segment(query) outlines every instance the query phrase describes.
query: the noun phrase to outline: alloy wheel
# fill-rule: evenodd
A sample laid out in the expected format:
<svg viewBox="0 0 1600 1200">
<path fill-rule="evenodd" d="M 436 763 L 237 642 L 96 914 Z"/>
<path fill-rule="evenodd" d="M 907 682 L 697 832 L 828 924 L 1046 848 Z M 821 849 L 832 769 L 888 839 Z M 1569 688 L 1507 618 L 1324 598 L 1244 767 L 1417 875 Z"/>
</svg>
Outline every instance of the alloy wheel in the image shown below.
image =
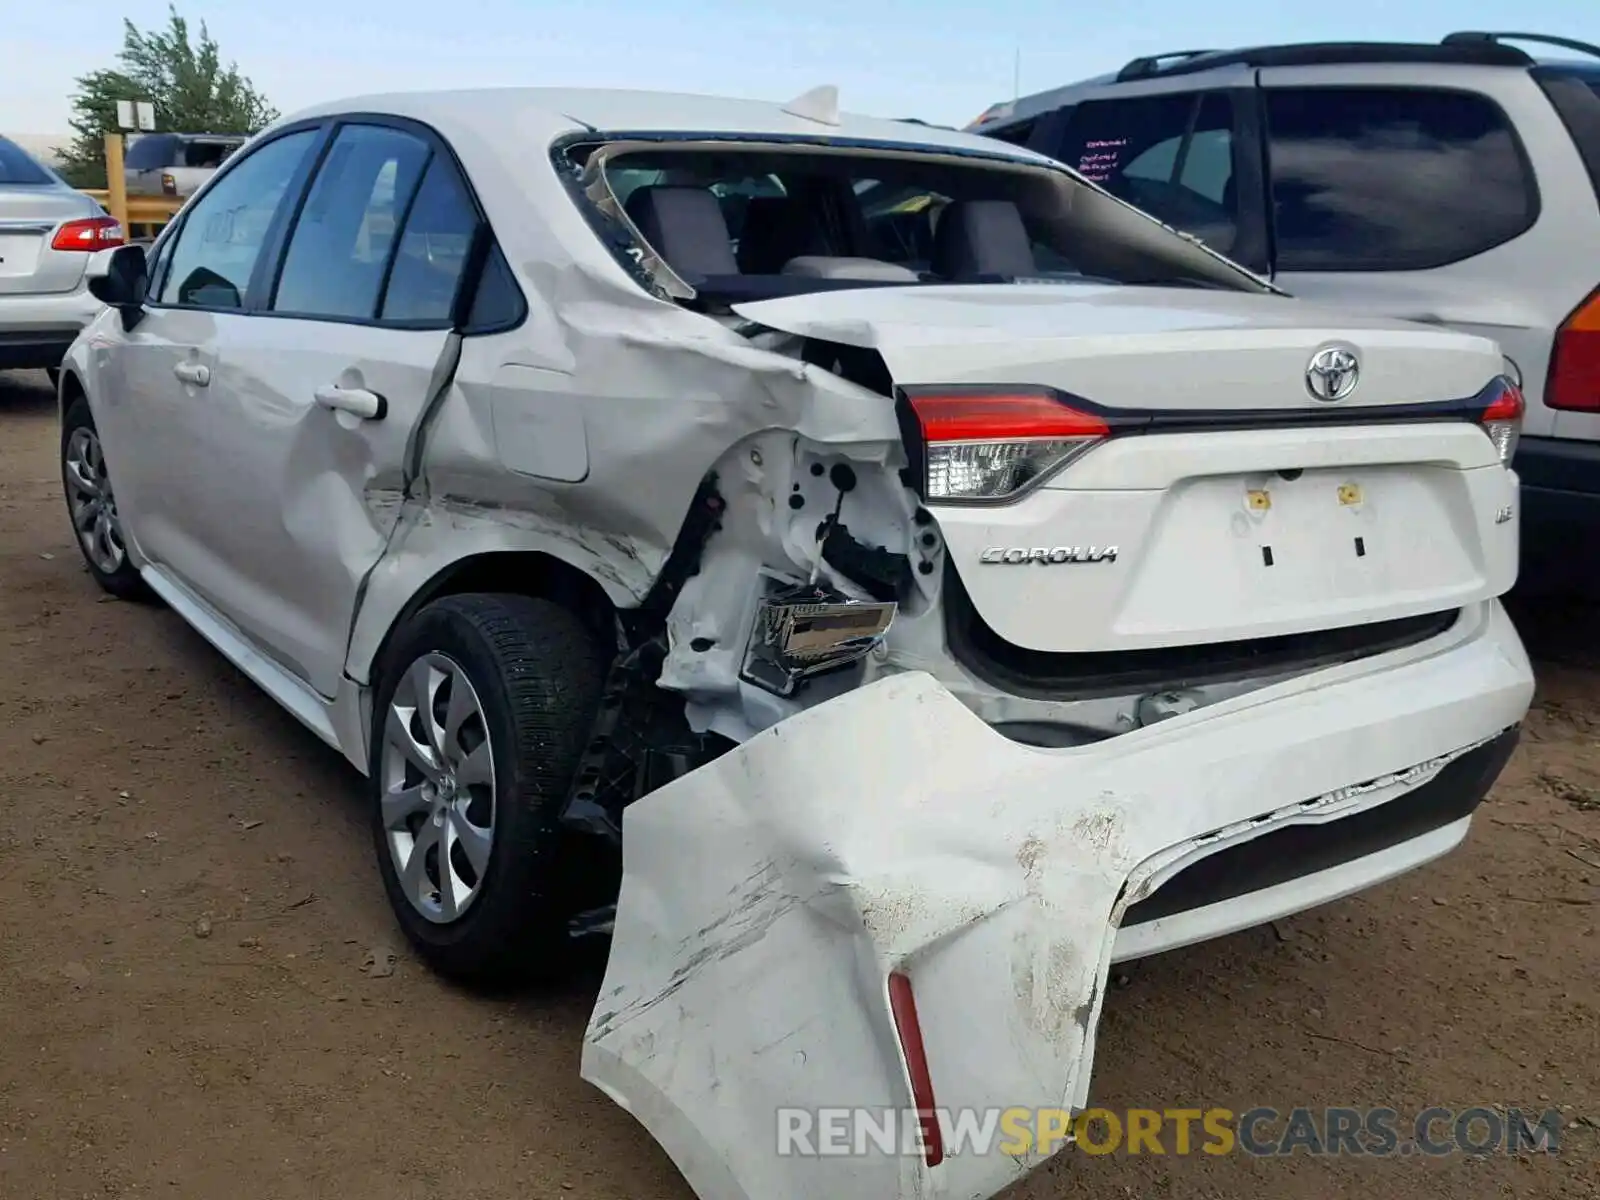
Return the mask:
<svg viewBox="0 0 1600 1200">
<path fill-rule="evenodd" d="M 92 428 L 80 427 L 73 430 L 68 440 L 65 456 L 65 476 L 72 522 L 85 554 L 96 569 L 106 576 L 113 575 L 126 563 L 126 552 L 114 495 L 105 465 L 103 450 L 99 438 Z"/>
<path fill-rule="evenodd" d="M 459 919 L 481 892 L 493 847 L 497 795 L 492 746 L 482 703 L 463 667 L 445 654 L 428 653 L 415 660 L 402 676 L 386 711 L 380 764 L 380 800 L 382 824 L 400 887 L 412 907 L 429 921 L 444 925 Z"/>
</svg>

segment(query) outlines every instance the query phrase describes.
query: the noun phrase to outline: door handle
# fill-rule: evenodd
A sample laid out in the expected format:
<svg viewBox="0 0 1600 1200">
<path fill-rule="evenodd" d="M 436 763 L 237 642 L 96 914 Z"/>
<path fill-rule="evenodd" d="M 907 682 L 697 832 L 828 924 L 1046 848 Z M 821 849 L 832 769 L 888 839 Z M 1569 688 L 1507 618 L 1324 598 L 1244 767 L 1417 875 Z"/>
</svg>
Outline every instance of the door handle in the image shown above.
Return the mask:
<svg viewBox="0 0 1600 1200">
<path fill-rule="evenodd" d="M 209 368 L 205 364 L 187 361 L 176 364 L 173 369 L 176 377 L 183 382 L 199 387 L 208 386 L 210 378 Z"/>
<path fill-rule="evenodd" d="M 329 384 L 318 388 L 314 394 L 317 403 L 331 410 L 347 412 L 365 420 L 382 420 L 386 414 L 387 404 L 383 396 L 366 389 L 350 388 Z"/>
</svg>

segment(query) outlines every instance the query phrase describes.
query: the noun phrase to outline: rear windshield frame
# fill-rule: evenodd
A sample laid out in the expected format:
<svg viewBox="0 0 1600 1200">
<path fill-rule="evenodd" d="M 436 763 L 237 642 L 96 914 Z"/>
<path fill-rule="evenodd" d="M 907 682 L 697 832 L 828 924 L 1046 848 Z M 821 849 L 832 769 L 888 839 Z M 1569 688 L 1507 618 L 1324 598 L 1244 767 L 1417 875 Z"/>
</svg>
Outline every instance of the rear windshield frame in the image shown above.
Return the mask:
<svg viewBox="0 0 1600 1200">
<path fill-rule="evenodd" d="M 551 146 L 551 160 L 577 206 L 603 244 L 643 289 L 659 298 L 698 306 L 716 299 L 714 285 L 697 289 L 671 269 L 632 223 L 611 186 L 603 165 L 611 160 L 656 149 L 690 153 L 719 150 L 827 155 L 834 153 L 883 160 L 901 158 L 912 162 L 943 158 L 1026 176 L 1055 180 L 1095 192 L 1120 209 L 1195 248 L 1213 262 L 1228 282 L 1211 279 L 1209 285 L 1248 292 L 1280 293 L 1272 283 L 1238 263 L 1118 199 L 1062 164 L 1046 159 L 1022 158 L 998 142 L 995 150 L 882 140 L 760 133 L 687 131 L 605 132 L 593 129 L 558 139 Z M 901 281 L 794 279 L 791 284 L 778 282 L 779 276 L 739 277 L 767 281 L 767 295 L 859 288 L 918 286 Z M 756 295 L 738 295 L 732 302 L 762 298 Z M 1192 282 L 1206 287 L 1208 281 L 1197 277 Z"/>
</svg>

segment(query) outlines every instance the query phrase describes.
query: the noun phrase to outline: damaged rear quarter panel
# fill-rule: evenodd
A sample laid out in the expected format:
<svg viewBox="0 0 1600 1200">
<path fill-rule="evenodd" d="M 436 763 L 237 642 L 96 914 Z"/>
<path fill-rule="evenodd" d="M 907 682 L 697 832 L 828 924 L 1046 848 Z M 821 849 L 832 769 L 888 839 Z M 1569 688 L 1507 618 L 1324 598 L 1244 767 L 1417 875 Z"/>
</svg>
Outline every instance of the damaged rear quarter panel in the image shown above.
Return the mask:
<svg viewBox="0 0 1600 1200">
<path fill-rule="evenodd" d="M 488 552 L 548 553 L 591 576 L 621 609 L 638 605 L 666 563 L 698 485 L 718 465 L 738 460 L 741 442 L 768 431 L 881 463 L 898 450 L 899 434 L 891 400 L 784 354 L 764 350 L 709 318 L 647 295 L 622 273 L 582 262 L 519 262 L 533 315 L 513 333 L 465 339 L 453 389 L 428 426 L 420 476 L 402 501 L 400 519 L 384 559 L 372 573 L 353 633 L 346 669 L 359 682 L 369 682 L 374 658 L 393 622 L 417 593 L 453 564 Z M 553 456 L 531 464 L 527 430 L 555 430 L 584 464 Z"/>
</svg>

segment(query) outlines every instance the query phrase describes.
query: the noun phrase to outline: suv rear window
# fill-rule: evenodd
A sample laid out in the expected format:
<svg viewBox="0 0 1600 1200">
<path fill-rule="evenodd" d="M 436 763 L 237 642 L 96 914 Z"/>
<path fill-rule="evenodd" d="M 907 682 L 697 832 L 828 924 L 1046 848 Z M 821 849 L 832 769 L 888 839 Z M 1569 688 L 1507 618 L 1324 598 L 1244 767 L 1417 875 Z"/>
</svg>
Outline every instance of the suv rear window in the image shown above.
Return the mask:
<svg viewBox="0 0 1600 1200">
<path fill-rule="evenodd" d="M 18 146 L 7 139 L 0 137 L 0 185 L 46 185 L 55 182 L 50 174 L 46 171 Z"/>
<path fill-rule="evenodd" d="M 1504 113 L 1487 97 L 1466 92 L 1409 88 L 1319 87 L 1273 89 L 1264 93 L 1279 271 L 1392 271 L 1436 268 L 1480 254 L 1526 232 L 1538 216 L 1538 195 L 1521 147 Z"/>
</svg>

